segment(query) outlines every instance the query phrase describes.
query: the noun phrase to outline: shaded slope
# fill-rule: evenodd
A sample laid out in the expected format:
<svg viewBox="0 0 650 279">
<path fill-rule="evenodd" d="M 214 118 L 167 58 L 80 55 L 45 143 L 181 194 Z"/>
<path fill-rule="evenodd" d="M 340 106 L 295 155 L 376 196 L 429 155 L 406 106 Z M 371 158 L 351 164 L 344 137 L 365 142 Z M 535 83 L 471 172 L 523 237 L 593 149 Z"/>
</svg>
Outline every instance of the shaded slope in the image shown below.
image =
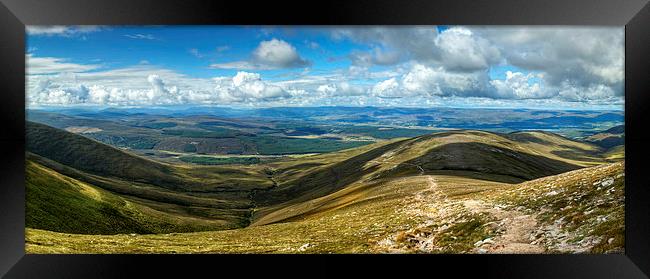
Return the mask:
<svg viewBox="0 0 650 279">
<path fill-rule="evenodd" d="M 123 151 L 81 136 L 34 122 L 27 122 L 26 133 L 26 149 L 30 152 L 80 170 L 104 176 L 109 176 L 173 188 L 183 182 L 178 178 L 173 176 L 171 168 L 167 166 L 142 158 L 134 156 Z"/>
<path fill-rule="evenodd" d="M 27 122 L 27 158 L 56 172 L 76 180 L 96 186 L 127 199 L 131 202 L 167 214 L 171 214 L 182 219 L 197 219 L 216 223 L 220 225 L 211 225 L 211 229 L 230 229 L 248 225 L 252 205 L 249 197 L 251 190 L 272 187 L 273 183 L 259 170 L 243 167 L 188 167 L 168 165 L 151 161 L 81 136 L 44 125 Z"/>
<path fill-rule="evenodd" d="M 490 174 L 497 174 L 510 176 L 528 180 L 550 175 L 556 174 L 580 168 L 579 166 L 541 156 L 476 142 L 469 142 L 465 143 L 452 143 L 436 146 L 423 155 L 412 160 L 406 161 L 403 165 L 393 169 L 393 172 L 398 172 L 403 168 L 414 170 L 407 165 L 418 165 L 426 171 L 441 170 L 457 170 L 472 171 Z M 382 177 L 391 176 L 390 172 L 382 175 Z"/>
<path fill-rule="evenodd" d="M 28 160 L 26 164 L 26 227 L 68 233 L 102 234 L 137 233 L 153 233 L 176 232 L 219 229 L 224 227 L 224 222 L 217 220 L 204 220 L 168 214 L 139 205 L 126 198 L 118 196 L 94 186 L 60 174 L 38 163 Z"/>
<path fill-rule="evenodd" d="M 278 187 L 268 191 L 259 192 L 255 197 L 258 208 L 255 212 L 254 219 L 256 224 L 290 220 L 322 210 L 334 200 L 350 200 L 349 196 L 333 195 L 356 188 L 380 187 L 382 181 L 398 178 L 429 174 L 451 173 L 460 176 L 500 182 L 514 183 L 557 174 L 604 162 L 598 147 L 578 142 L 548 133 L 538 132 L 519 133 L 509 138 L 502 135 L 479 131 L 454 131 L 432 134 L 394 142 L 376 147 L 337 162 L 312 166 L 306 170 L 306 174 L 287 181 L 281 181 Z M 284 172 L 292 172 L 290 168 L 286 170 L 279 170 L 276 176 L 281 177 Z M 362 194 L 355 198 L 363 198 Z"/>
<path fill-rule="evenodd" d="M 489 187 L 482 186 L 480 181 L 467 181 L 449 177 L 435 177 L 437 186 L 432 190 L 426 182 L 427 175 L 386 181 L 383 187 L 375 187 L 366 194 L 369 198 L 297 221 L 223 231 L 156 235 L 123 235 L 105 236 L 73 235 L 30 229 L 26 233 L 26 252 L 31 253 L 374 253 L 381 252 L 426 253 L 478 253 L 474 249 L 498 249 L 499 238 L 510 235 L 514 224 L 493 219 L 490 212 L 474 213 L 466 208 L 464 201 L 480 200 L 491 208 L 498 208 L 504 212 L 519 211 L 517 217 L 526 215 L 538 221 L 528 241 L 545 248 L 547 252 L 590 252 L 595 253 L 620 251 L 624 246 L 623 199 L 623 166 L 619 164 L 583 169 L 560 175 L 547 177 L 517 185 L 492 183 Z M 459 184 L 480 188 L 469 194 L 453 195 Z"/>
<path fill-rule="evenodd" d="M 586 138 L 586 141 L 590 142 L 599 146 L 609 149 L 618 146 L 624 145 L 625 141 L 625 125 L 619 125 L 606 130 L 596 134 L 590 136 Z"/>
</svg>

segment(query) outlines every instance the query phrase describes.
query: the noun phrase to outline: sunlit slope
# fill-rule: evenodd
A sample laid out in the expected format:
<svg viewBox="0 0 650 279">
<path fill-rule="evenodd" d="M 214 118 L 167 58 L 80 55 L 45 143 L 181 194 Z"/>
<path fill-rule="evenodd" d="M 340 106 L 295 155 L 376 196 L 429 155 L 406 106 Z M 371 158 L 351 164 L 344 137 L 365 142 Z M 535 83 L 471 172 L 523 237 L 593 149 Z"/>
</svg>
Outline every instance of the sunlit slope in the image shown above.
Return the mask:
<svg viewBox="0 0 650 279">
<path fill-rule="evenodd" d="M 166 213 L 144 206 L 100 188 L 60 174 L 38 163 L 28 160 L 26 164 L 26 227 L 60 232 L 90 234 L 155 233 L 206 230 L 223 228 L 227 224 L 223 221 L 194 218 Z"/>
<path fill-rule="evenodd" d="M 331 161 L 324 157 L 319 161 L 315 161 L 313 157 L 303 164 L 292 163 L 289 167 L 278 164 L 274 176 L 279 185 L 271 190 L 257 193 L 254 198 L 258 206 L 255 211 L 255 220 L 254 224 L 258 225 L 299 218 L 303 215 L 324 210 L 322 206 L 334 207 L 349 201 L 352 196 L 342 197 L 327 196 L 339 190 L 353 192 L 358 188 L 376 187 L 382 180 L 426 174 L 446 172 L 458 173 L 463 176 L 493 181 L 514 183 L 570 171 L 586 166 L 605 162 L 598 147 L 542 132 L 530 132 L 505 135 L 476 131 L 453 131 L 422 136 L 410 139 L 398 140 L 365 148 L 362 153 L 354 153 L 339 161 Z M 301 167 L 303 175 L 299 176 L 295 174 L 295 167 Z M 363 198 L 357 193 L 355 198 Z M 336 202 L 327 201 L 328 197 Z"/>
<path fill-rule="evenodd" d="M 27 151 L 74 169 L 90 174 L 158 186 L 172 190 L 189 191 L 208 191 L 216 189 L 227 189 L 234 190 L 269 187 L 273 184 L 268 180 L 263 172 L 249 168 L 207 167 L 190 167 L 174 166 L 149 160 L 88 138 L 41 124 L 31 122 L 27 122 Z"/>
<path fill-rule="evenodd" d="M 180 179 L 172 175 L 172 169 L 168 166 L 129 154 L 123 151 L 87 138 L 41 124 L 27 121 L 26 133 L 27 151 L 50 159 L 79 170 L 105 176 L 109 176 L 168 186 L 181 183 Z"/>
<path fill-rule="evenodd" d="M 158 211 L 190 218 L 212 220 L 223 225 L 212 229 L 226 229 L 247 226 L 250 222 L 250 217 L 253 206 L 250 196 L 252 190 L 273 187 L 273 182 L 262 169 L 251 167 L 198 167 L 176 166 L 151 161 L 87 138 L 48 126 L 28 122 L 27 131 L 27 158 L 60 174 L 103 189 L 126 198 L 132 202 Z"/>
<path fill-rule="evenodd" d="M 624 165 L 619 163 L 587 168 L 517 184 L 492 182 L 448 174 L 421 175 L 384 180 L 377 185 L 345 193 L 347 189 L 331 194 L 339 198 L 362 194 L 363 198 L 348 200 L 344 204 L 288 222 L 224 231 L 152 235 L 129 235 L 101 236 L 66 234 L 28 229 L 26 249 L 28 253 L 360 253 L 387 252 L 422 253 L 489 253 L 512 252 L 516 253 L 539 252 L 583 253 L 620 251 L 623 246 L 623 209 Z M 497 219 L 505 215 L 513 218 Z M 94 245 L 87 245 L 91 240 Z"/>
<path fill-rule="evenodd" d="M 358 207 L 371 206 L 375 211 L 393 210 L 408 203 L 420 188 L 431 186 L 430 177 L 449 177 L 457 184 L 447 190 L 459 196 L 493 187 L 501 188 L 525 181 L 561 173 L 604 162 L 601 149 L 593 145 L 570 140 L 550 133 L 538 132 L 499 134 L 477 131 L 455 131 L 431 134 L 414 138 L 385 141 L 357 148 L 319 155 L 296 156 L 272 163 L 247 166 L 204 167 L 180 166 L 150 161 L 129 153 L 77 135 L 42 125 L 30 124 L 32 139 L 39 139 L 34 143 L 28 144 L 28 159 L 45 167 L 51 171 L 113 194 L 143 208 L 189 220 L 210 221 L 213 229 L 229 229 L 278 223 L 292 223 L 313 220 L 345 210 L 353 213 Z M 62 147 L 47 139 L 47 134 L 53 134 L 70 145 Z M 111 163 L 103 167 L 88 167 L 83 164 L 103 164 L 104 157 Z M 147 165 L 147 170 L 131 166 L 141 163 Z M 101 157 L 93 154 L 95 149 L 100 150 Z M 57 149 L 72 149 L 65 153 Z M 137 178 L 141 171 L 144 178 Z M 359 226 L 366 222 L 361 219 Z"/>
</svg>

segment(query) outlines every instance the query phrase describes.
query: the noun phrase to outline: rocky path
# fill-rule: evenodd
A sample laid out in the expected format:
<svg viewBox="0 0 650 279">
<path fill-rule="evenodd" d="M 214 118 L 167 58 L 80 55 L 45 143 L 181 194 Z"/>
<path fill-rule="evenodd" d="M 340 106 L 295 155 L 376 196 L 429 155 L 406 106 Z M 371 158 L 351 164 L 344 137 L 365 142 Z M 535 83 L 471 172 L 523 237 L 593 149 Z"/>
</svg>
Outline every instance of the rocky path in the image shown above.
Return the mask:
<svg viewBox="0 0 650 279">
<path fill-rule="evenodd" d="M 422 223 L 414 228 L 398 233 L 387 238 L 379 244 L 389 253 L 402 253 L 415 251 L 426 252 L 434 252 L 442 247 L 434 247 L 435 240 L 437 233 L 449 227 L 449 225 L 437 226 L 437 230 L 431 230 L 431 226 L 437 224 L 453 224 L 463 218 L 458 218 L 469 213 L 474 214 L 486 213 L 497 220 L 487 224 L 493 228 L 497 235 L 474 243 L 474 249 L 468 252 L 474 253 L 529 254 L 544 253 L 546 249 L 540 244 L 531 244 L 531 237 L 539 227 L 534 215 L 526 214 L 516 210 L 510 210 L 485 201 L 473 199 L 450 199 L 440 187 L 435 176 L 421 174 L 420 177 L 424 178 L 428 186 L 414 195 L 413 202 L 406 207 L 405 213 L 424 219 Z M 405 234 L 408 242 L 412 244 L 409 249 L 398 243 L 400 238 L 404 238 Z"/>
<path fill-rule="evenodd" d="M 462 203 L 467 209 L 474 213 L 487 213 L 498 219 L 493 224 L 499 234 L 498 236 L 480 241 L 476 243 L 473 252 L 478 253 L 524 254 L 533 254 L 545 252 L 545 248 L 539 245 L 531 244 L 531 237 L 538 226 L 535 216 L 522 213 L 516 210 L 505 210 L 497 206 L 488 204 L 479 200 L 466 200 Z"/>
</svg>

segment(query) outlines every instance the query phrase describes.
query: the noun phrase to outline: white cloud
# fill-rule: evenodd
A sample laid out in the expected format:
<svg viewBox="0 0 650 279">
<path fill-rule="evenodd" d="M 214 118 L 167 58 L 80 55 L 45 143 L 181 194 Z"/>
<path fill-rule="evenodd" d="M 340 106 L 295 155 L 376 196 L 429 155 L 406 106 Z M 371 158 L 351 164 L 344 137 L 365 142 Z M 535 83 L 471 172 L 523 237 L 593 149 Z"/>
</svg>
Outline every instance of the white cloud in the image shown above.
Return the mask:
<svg viewBox="0 0 650 279">
<path fill-rule="evenodd" d="M 473 33 L 470 29 L 462 27 L 455 27 L 447 29 L 439 34 L 435 26 L 425 27 L 393 27 L 337 29 L 332 31 L 332 36 L 336 39 L 349 39 L 356 42 L 369 44 L 372 50 L 363 52 L 357 51 L 350 53 L 350 59 L 354 65 L 368 67 L 375 65 L 394 65 L 409 59 L 417 63 L 435 67 L 441 66 L 450 71 L 463 71 L 468 72 L 486 69 L 492 65 L 499 63 L 502 59 L 499 49 L 489 41 Z"/>
<path fill-rule="evenodd" d="M 371 92 L 376 96 L 381 97 L 402 97 L 400 93 L 400 86 L 396 79 L 392 78 L 378 83 L 373 87 Z"/>
<path fill-rule="evenodd" d="M 435 44 L 438 49 L 440 54 L 439 61 L 442 66 L 451 71 L 474 71 L 487 69 L 492 65 L 497 64 L 501 59 L 500 51 L 487 40 L 474 35 L 473 32 L 468 29 L 460 27 L 456 27 L 445 30 L 435 40 Z"/>
<path fill-rule="evenodd" d="M 516 72 L 506 71 L 506 80 L 491 80 L 490 83 L 495 88 L 496 98 L 513 99 L 532 99 L 552 97 L 552 92 L 542 90 L 541 83 L 532 81 L 537 76 L 531 73 L 527 74 Z"/>
<path fill-rule="evenodd" d="M 311 49 L 319 49 L 320 47 L 320 46 L 317 42 L 311 41 L 307 41 L 306 39 L 305 44 Z"/>
<path fill-rule="evenodd" d="M 208 68 L 217 69 L 242 70 L 271 70 L 276 69 L 276 68 L 266 65 L 264 65 L 253 63 L 249 61 L 235 61 L 231 62 L 219 63 L 211 64 Z"/>
<path fill-rule="evenodd" d="M 128 34 L 123 36 L 133 39 L 153 40 L 154 40 L 158 39 L 157 38 L 151 34 Z"/>
<path fill-rule="evenodd" d="M 622 104 L 624 91 L 624 33 L 622 28 L 574 27 L 452 27 L 439 33 L 435 27 L 365 27 L 328 29 L 334 39 L 354 41 L 356 50 L 336 57 L 347 58 L 353 63 L 332 70 L 313 67 L 307 57 L 301 56 L 295 47 L 283 40 L 269 39 L 261 41 L 246 59 L 213 64 L 210 68 L 233 69 L 239 71 L 231 76 L 210 78 L 195 78 L 149 64 L 103 71 L 99 71 L 103 65 L 75 63 L 68 59 L 52 57 L 38 57 L 31 53 L 26 54 L 29 91 L 34 93 L 33 101 L 55 104 L 79 103 L 118 104 L 181 104 L 185 103 L 270 105 L 339 104 L 417 105 L 442 104 L 451 99 L 500 106 L 508 102 L 515 104 L 527 102 L 544 104 L 567 103 L 602 104 Z M 28 27 L 32 34 L 69 36 L 92 30 L 63 26 L 51 26 L 46 28 Z M 220 56 L 219 52 L 228 50 L 230 46 L 219 46 L 212 52 L 201 53 L 198 49 L 188 49 L 196 57 Z M 328 44 L 301 40 L 301 47 L 317 49 L 323 54 Z M 508 71 L 503 78 L 491 79 L 490 75 L 498 67 L 506 67 Z M 305 71 L 289 71 L 253 73 L 257 70 L 272 70 L 304 67 Z"/>
<path fill-rule="evenodd" d="M 39 36 L 37 35 L 48 36 L 63 36 L 68 37 L 73 36 L 78 34 L 89 33 L 98 31 L 102 29 L 100 26 L 65 26 L 57 25 L 49 26 L 27 25 L 26 28 L 26 32 L 30 35 Z"/>
<path fill-rule="evenodd" d="M 191 48 L 189 51 L 189 53 L 198 58 L 203 58 L 204 56 L 204 55 L 200 53 L 198 49 L 194 48 Z"/>
<path fill-rule="evenodd" d="M 430 95 L 448 96 L 452 95 L 459 96 L 481 96 L 486 95 L 488 78 L 486 72 L 473 72 L 469 73 L 455 72 L 451 72 L 447 71 L 442 67 L 433 68 L 418 64 L 416 63 L 408 73 L 403 76 L 402 81 L 402 86 L 407 92 L 411 92 L 411 94 Z"/>
<path fill-rule="evenodd" d="M 224 69 L 260 70 L 295 68 L 306 67 L 311 65 L 311 62 L 301 57 L 298 53 L 295 47 L 284 41 L 275 38 L 268 41 L 262 41 L 254 51 L 252 52 L 250 60 L 244 61 L 238 61 L 222 63 L 218 63 L 210 65 L 211 68 Z"/>
<path fill-rule="evenodd" d="M 218 77 L 211 79 L 192 78 L 167 69 L 157 68 L 150 65 L 139 65 L 131 67 L 100 72 L 80 73 L 63 73 L 56 75 L 28 75 L 27 91 L 28 103 L 32 105 L 67 105 L 84 104 L 107 105 L 174 105 L 191 103 L 212 104 L 226 104 L 249 102 L 261 102 L 290 98 L 292 94 L 277 85 L 263 81 L 259 73 L 239 72 L 234 77 Z M 298 92 L 294 88 L 291 92 Z"/>
<path fill-rule="evenodd" d="M 373 65 L 394 65 L 401 61 L 401 56 L 399 52 L 393 51 L 387 51 L 376 47 L 371 51 L 367 52 L 355 51 L 351 52 L 349 56 L 351 61 L 353 65 L 358 66 L 365 67 L 369 67 Z"/>
<path fill-rule="evenodd" d="M 26 68 L 27 74 L 49 74 L 67 72 L 74 72 L 72 73 L 84 72 L 100 68 L 102 65 L 94 64 L 80 64 L 65 62 L 65 59 L 52 57 L 36 57 L 31 54 L 26 54 Z"/>
<path fill-rule="evenodd" d="M 215 49 L 218 53 L 227 51 L 231 49 L 231 47 L 227 45 L 222 45 L 224 46 L 219 46 Z"/>
<path fill-rule="evenodd" d="M 220 78 L 216 80 L 220 90 L 226 90 L 228 99 L 236 101 L 253 101 L 288 97 L 290 95 L 280 87 L 264 82 L 259 74 L 246 72 L 238 72 L 231 80 Z"/>
<path fill-rule="evenodd" d="M 624 28 L 588 27 L 480 27 L 474 27 L 474 32 L 494 43 L 500 49 L 508 63 L 523 69 L 541 72 L 545 73 L 545 81 L 554 86 L 560 86 L 564 83 L 569 83 L 582 88 L 588 88 L 600 85 L 609 86 L 615 94 L 622 95 L 624 76 Z"/>
<path fill-rule="evenodd" d="M 325 84 L 321 85 L 317 88 L 317 92 L 321 93 L 323 97 L 340 96 L 361 96 L 366 94 L 366 90 L 362 86 L 351 84 L 346 81 L 341 81 L 343 82 Z"/>
</svg>

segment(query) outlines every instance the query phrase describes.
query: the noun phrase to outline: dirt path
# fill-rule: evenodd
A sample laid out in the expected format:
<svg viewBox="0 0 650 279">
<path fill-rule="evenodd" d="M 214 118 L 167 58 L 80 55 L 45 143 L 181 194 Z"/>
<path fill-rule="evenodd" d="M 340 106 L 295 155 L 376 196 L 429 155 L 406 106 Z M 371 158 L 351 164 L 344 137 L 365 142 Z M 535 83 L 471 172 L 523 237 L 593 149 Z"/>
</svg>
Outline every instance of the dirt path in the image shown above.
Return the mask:
<svg viewBox="0 0 650 279">
<path fill-rule="evenodd" d="M 525 214 L 515 210 L 504 210 L 496 206 L 490 205 L 478 200 L 464 200 L 463 205 L 473 213 L 486 212 L 497 218 L 496 224 L 497 230 L 503 232 L 494 238 L 481 241 L 474 246 L 477 246 L 472 252 L 483 253 L 520 254 L 526 254 L 541 253 L 545 252 L 545 248 L 539 245 L 530 244 L 530 237 L 538 226 L 534 216 Z"/>
<path fill-rule="evenodd" d="M 431 231 L 430 226 L 437 224 L 453 222 L 458 217 L 468 212 L 473 214 L 486 213 L 498 220 L 489 224 L 497 231 L 497 236 L 482 240 L 474 244 L 475 248 L 469 252 L 474 253 L 519 254 L 530 254 L 545 253 L 545 248 L 540 245 L 531 244 L 530 236 L 533 235 L 538 226 L 535 216 L 515 210 L 506 210 L 482 200 L 468 199 L 450 199 L 440 187 L 434 175 L 419 175 L 426 180 L 428 186 L 415 194 L 413 202 L 406 209 L 407 214 L 425 218 L 421 225 L 401 233 L 408 236 L 410 241 L 414 245 L 409 249 L 405 249 L 395 242 L 398 238 L 399 233 L 384 240 L 380 244 L 388 253 L 402 253 L 417 250 L 424 252 L 433 252 L 440 248 L 433 246 L 437 230 Z M 429 230 L 430 233 L 421 234 Z"/>
</svg>

